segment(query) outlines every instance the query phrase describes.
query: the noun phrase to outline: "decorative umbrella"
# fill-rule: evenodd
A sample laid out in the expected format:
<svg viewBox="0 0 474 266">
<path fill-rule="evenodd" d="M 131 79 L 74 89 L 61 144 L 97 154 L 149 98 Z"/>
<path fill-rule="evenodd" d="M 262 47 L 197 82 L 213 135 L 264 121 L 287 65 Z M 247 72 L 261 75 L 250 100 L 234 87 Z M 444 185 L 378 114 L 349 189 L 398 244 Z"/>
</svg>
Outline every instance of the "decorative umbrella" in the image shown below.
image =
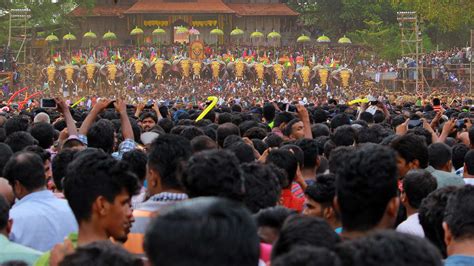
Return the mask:
<svg viewBox="0 0 474 266">
<path fill-rule="evenodd" d="M 159 41 L 159 36 L 166 34 L 166 31 L 163 29 L 159 27 L 158 27 L 154 30 L 153 30 L 152 34 L 153 36 L 157 36 L 158 38 Z M 159 42 L 158 41 L 159 45 L 159 51 L 161 51 L 161 43 Z"/>
<path fill-rule="evenodd" d="M 297 38 L 297 42 L 299 43 L 303 43 L 303 56 L 305 52 L 305 47 L 304 43 L 309 42 L 311 40 L 310 37 L 303 34 Z"/>
<path fill-rule="evenodd" d="M 330 38 L 328 37 L 323 34 L 323 35 L 316 39 L 318 40 L 315 40 L 319 43 L 328 43 L 332 40 L 328 39 Z"/>
<path fill-rule="evenodd" d="M 215 35 L 216 37 L 216 52 L 217 50 L 218 44 L 218 40 L 219 36 L 225 35 L 224 34 L 224 33 L 221 29 L 217 28 L 216 28 L 210 31 L 211 36 L 212 35 Z"/>
<path fill-rule="evenodd" d="M 97 37 L 97 36 L 94 32 L 90 31 L 88 32 L 86 32 L 83 36 L 83 38 L 88 39 L 96 39 Z"/>
<path fill-rule="evenodd" d="M 341 44 L 350 44 L 352 43 L 351 40 L 344 35 L 343 37 L 338 40 L 338 43 Z"/>
<path fill-rule="evenodd" d="M 109 42 L 109 47 L 111 50 L 112 41 L 117 39 L 117 38 L 116 34 L 112 32 L 109 30 L 108 32 L 103 35 L 102 39 L 105 40 Z"/>
<path fill-rule="evenodd" d="M 63 40 L 67 42 L 68 44 L 68 48 L 70 56 L 71 56 L 70 41 L 74 41 L 78 39 L 73 35 L 74 34 L 69 33 L 63 36 Z"/>
<path fill-rule="evenodd" d="M 91 30 L 88 32 L 86 32 L 83 36 L 84 39 L 88 39 L 89 41 L 89 54 L 91 51 L 91 43 L 93 39 L 97 39 L 97 35 L 93 32 Z"/>
<path fill-rule="evenodd" d="M 189 33 L 189 32 L 188 28 L 183 26 L 179 26 L 176 31 L 177 34 L 182 34 Z"/>
<path fill-rule="evenodd" d="M 52 58 L 54 51 L 54 43 L 58 42 L 59 40 L 59 39 L 56 35 L 52 34 L 48 35 L 45 39 L 46 42 L 48 42 L 48 44 L 51 44 L 51 56 L 50 60 L 52 60 Z"/>
<path fill-rule="evenodd" d="M 198 37 L 200 34 L 199 30 L 198 30 L 193 27 L 189 30 L 189 34 L 192 35 L 196 36 L 196 40 L 200 37 Z"/>
<path fill-rule="evenodd" d="M 230 35 L 236 37 L 237 37 L 237 46 L 239 46 L 239 39 L 238 37 L 243 35 L 244 33 L 244 31 L 240 29 L 237 26 L 235 29 L 231 31 Z"/>
<path fill-rule="evenodd" d="M 268 34 L 267 37 L 268 39 L 272 39 L 274 47 L 274 54 L 276 60 L 276 39 L 277 39 L 281 38 L 281 34 L 273 30 L 273 31 Z"/>
<path fill-rule="evenodd" d="M 297 38 L 297 42 L 299 43 L 303 43 L 308 42 L 311 40 L 310 37 L 303 34 Z"/>
<path fill-rule="evenodd" d="M 237 36 L 245 34 L 243 33 L 245 32 L 237 27 L 235 29 L 231 31 L 230 35 L 233 36 Z"/>
<path fill-rule="evenodd" d="M 144 34 L 144 31 L 140 28 L 137 26 L 130 32 L 131 37 L 132 36 L 136 36 L 137 40 L 137 49 L 139 46 L 139 40 L 140 36 Z"/>
<path fill-rule="evenodd" d="M 256 39 L 264 37 L 263 33 L 262 33 L 257 30 L 255 32 L 251 33 L 250 38 Z M 257 54 L 258 52 L 259 43 L 257 39 L 257 41 Z"/>
</svg>

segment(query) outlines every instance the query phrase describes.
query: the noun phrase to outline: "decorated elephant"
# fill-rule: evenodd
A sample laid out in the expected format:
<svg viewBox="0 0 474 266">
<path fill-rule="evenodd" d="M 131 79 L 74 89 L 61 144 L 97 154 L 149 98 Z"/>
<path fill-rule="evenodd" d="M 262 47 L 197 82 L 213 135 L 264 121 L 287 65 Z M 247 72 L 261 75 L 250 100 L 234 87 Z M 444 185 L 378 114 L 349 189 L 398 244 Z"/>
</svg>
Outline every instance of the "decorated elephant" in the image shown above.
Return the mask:
<svg viewBox="0 0 474 266">
<path fill-rule="evenodd" d="M 101 65 L 97 63 L 91 61 L 81 67 L 81 73 L 84 75 L 85 79 L 85 90 L 86 90 L 85 94 L 88 95 L 91 89 L 94 89 L 97 83 L 97 79 Z"/>
<path fill-rule="evenodd" d="M 77 81 L 79 76 L 80 70 L 79 66 L 70 64 L 69 64 L 59 67 L 59 70 L 63 80 L 63 87 L 62 92 L 66 91 L 67 92 L 69 96 L 76 95 L 77 95 L 78 91 L 77 90 Z"/>
<path fill-rule="evenodd" d="M 107 94 L 115 90 L 115 88 L 118 84 L 118 80 L 124 75 L 124 72 L 122 68 L 118 65 L 112 62 L 109 62 L 101 66 L 100 71 L 101 75 L 105 76 L 106 82 L 106 83 L 103 90 L 104 95 L 109 95 Z"/>
<path fill-rule="evenodd" d="M 296 71 L 295 71 L 298 76 L 298 80 L 302 86 L 302 87 L 309 88 L 311 84 L 311 70 L 308 66 L 304 66 L 296 69 Z"/>
<path fill-rule="evenodd" d="M 228 75 L 226 67 L 226 65 L 223 61 L 217 60 L 212 60 L 212 61 L 208 63 L 204 63 L 203 66 L 202 74 L 203 78 L 211 78 L 215 80 L 217 80 L 220 78 L 224 78 Z"/>
<path fill-rule="evenodd" d="M 132 76 L 131 77 L 134 83 L 134 84 L 138 84 L 138 83 L 143 81 L 145 74 L 149 69 L 150 65 L 150 63 L 144 60 L 138 59 L 131 61 L 130 68 L 132 72 Z"/>
<path fill-rule="evenodd" d="M 158 59 L 156 62 L 152 63 L 151 68 L 152 73 L 153 73 L 156 80 L 163 80 L 166 76 L 166 75 L 171 68 L 171 63 L 168 61 L 162 59 Z"/>
<path fill-rule="evenodd" d="M 339 81 L 342 88 L 347 88 L 349 87 L 350 78 L 352 77 L 353 73 L 354 72 L 350 69 L 346 68 L 340 68 L 332 72 L 331 73 L 331 77 L 334 79 Z"/>
<path fill-rule="evenodd" d="M 321 65 L 316 65 L 318 66 L 313 67 L 313 74 L 311 80 L 315 82 L 318 80 L 321 87 L 326 87 L 328 83 L 329 73 L 329 69 Z"/>
<path fill-rule="evenodd" d="M 47 83 L 50 91 L 50 93 L 55 94 L 59 92 L 58 89 L 56 81 L 59 80 L 60 74 L 59 70 L 58 69 L 54 64 L 51 64 L 41 70 L 42 75 Z"/>
<path fill-rule="evenodd" d="M 195 79 L 201 79 L 201 73 L 203 66 L 202 62 L 200 61 L 193 61 L 192 64 L 192 78 Z"/>
<path fill-rule="evenodd" d="M 249 79 L 253 79 L 255 75 L 252 72 L 251 68 L 249 64 L 241 60 L 238 60 L 234 62 L 229 62 L 227 65 L 227 71 L 232 78 L 235 78 L 235 80 L 243 80 L 247 77 Z"/>
</svg>

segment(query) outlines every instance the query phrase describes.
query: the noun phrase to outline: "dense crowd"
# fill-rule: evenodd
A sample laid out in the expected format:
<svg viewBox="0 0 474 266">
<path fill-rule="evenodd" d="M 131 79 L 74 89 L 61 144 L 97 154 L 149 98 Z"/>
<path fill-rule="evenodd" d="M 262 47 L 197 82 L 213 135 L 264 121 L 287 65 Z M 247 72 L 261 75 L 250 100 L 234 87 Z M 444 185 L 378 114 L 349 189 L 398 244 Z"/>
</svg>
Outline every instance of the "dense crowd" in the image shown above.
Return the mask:
<svg viewBox="0 0 474 266">
<path fill-rule="evenodd" d="M 341 98 L 315 96 L 293 100 L 292 90 L 282 97 L 257 97 L 250 92 L 246 97 L 232 91 L 209 111 L 202 92 L 194 100 L 172 99 L 166 95 L 159 101 L 148 100 L 145 96 L 133 103 L 120 97 L 113 99 L 91 97 L 85 104 L 72 107 L 63 98 L 55 98 L 56 108 L 42 108 L 33 102 L 21 110 L 2 107 L 0 115 L 0 217 L 0 264 L 5 265 L 231 265 L 239 266 L 348 265 L 474 265 L 474 129 L 472 122 L 474 107 L 471 100 L 464 98 L 453 101 L 443 98 L 423 96 L 390 101 L 381 94 L 371 94 L 364 100 L 349 104 Z"/>
</svg>

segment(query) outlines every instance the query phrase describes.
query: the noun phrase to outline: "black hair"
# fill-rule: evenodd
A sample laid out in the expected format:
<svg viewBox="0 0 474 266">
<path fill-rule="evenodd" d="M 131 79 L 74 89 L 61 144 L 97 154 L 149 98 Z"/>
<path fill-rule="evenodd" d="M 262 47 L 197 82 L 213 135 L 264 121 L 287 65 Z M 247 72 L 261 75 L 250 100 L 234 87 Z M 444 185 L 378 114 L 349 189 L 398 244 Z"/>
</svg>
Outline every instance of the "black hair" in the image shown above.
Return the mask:
<svg viewBox="0 0 474 266">
<path fill-rule="evenodd" d="M 4 143 L 0 143 L 0 173 L 3 173 L 3 170 L 6 164 L 10 158 L 13 154 L 13 152 L 10 147 L 6 144 Z"/>
<path fill-rule="evenodd" d="M 115 198 L 124 190 L 128 193 L 130 197 L 137 193 L 139 187 L 137 178 L 130 170 L 128 164 L 122 161 L 118 161 L 103 151 L 95 149 L 87 149 L 77 154 L 75 159 L 69 164 L 63 184 L 64 190 L 64 194 L 75 216 L 78 223 L 90 219 L 92 214 L 92 206 L 97 197 L 102 196 L 110 202 L 114 202 Z"/>
<path fill-rule="evenodd" d="M 336 178 L 335 174 L 328 174 L 318 175 L 315 182 L 307 187 L 305 191 L 305 195 L 311 199 L 321 204 L 325 204 L 332 207 L 333 200 L 335 196 L 336 190 L 335 186 Z"/>
<path fill-rule="evenodd" d="M 452 162 L 453 166 L 455 169 L 456 170 L 464 166 L 464 158 L 468 151 L 470 150 L 468 146 L 462 143 L 456 143 L 452 148 Z"/>
<path fill-rule="evenodd" d="M 325 124 L 315 124 L 311 126 L 311 129 L 313 137 L 316 138 L 322 136 L 328 136 L 330 135 L 330 131 L 328 126 Z"/>
<path fill-rule="evenodd" d="M 420 168 L 427 168 L 429 161 L 429 157 L 428 148 L 425 142 L 422 137 L 412 134 L 407 134 L 402 136 L 398 137 L 392 141 L 391 146 L 398 154 L 401 157 L 406 161 L 406 163 L 412 162 L 418 159 Z"/>
<path fill-rule="evenodd" d="M 43 122 L 39 122 L 39 123 L 32 124 L 34 125 L 30 128 L 30 134 L 39 142 L 38 145 L 45 149 L 48 149 L 53 145 L 54 141 L 54 129 L 51 124 Z"/>
<path fill-rule="evenodd" d="M 74 252 L 64 257 L 64 259 L 60 262 L 59 266 L 80 266 L 84 265 L 97 266 L 120 266 L 124 265 L 135 266 L 142 266 L 143 262 L 140 258 L 133 255 L 117 244 L 105 240 L 103 241 L 99 241 L 93 242 L 84 246 L 77 247 Z"/>
<path fill-rule="evenodd" d="M 273 246 L 271 255 L 272 260 L 291 251 L 295 246 L 299 245 L 328 248 L 330 250 L 334 250 L 336 244 L 340 242 L 340 238 L 325 220 L 315 217 L 305 216 L 298 214 L 289 217 L 285 222 L 280 232 L 279 238 Z"/>
<path fill-rule="evenodd" d="M 182 187 L 179 181 L 179 171 L 181 171 L 183 165 L 191 155 L 191 145 L 189 141 L 183 137 L 170 134 L 162 135 L 153 141 L 150 147 L 148 155 L 148 166 L 159 173 L 162 185 L 167 188 L 171 188 L 178 189 Z"/>
<path fill-rule="evenodd" d="M 417 170 L 412 170 L 408 172 L 403 181 L 403 190 L 406 195 L 408 199 L 408 203 L 412 208 L 417 209 L 420 207 L 422 200 L 428 196 L 432 192 L 437 189 L 437 182 L 435 178 L 428 172 L 424 170 L 419 169 Z"/>
<path fill-rule="evenodd" d="M 217 149 L 217 143 L 209 137 L 204 135 L 202 136 L 198 136 L 192 139 L 191 142 L 191 148 L 193 153 L 195 153 L 206 150 L 210 150 Z"/>
<path fill-rule="evenodd" d="M 465 171 L 470 175 L 474 175 L 474 150 L 469 150 L 466 154 L 464 158 L 465 167 L 464 171 Z"/>
<path fill-rule="evenodd" d="M 63 149 L 53 158 L 52 163 L 52 175 L 54 183 L 58 191 L 63 191 L 63 187 L 62 183 L 65 176 L 66 176 L 67 170 L 68 165 L 73 161 L 74 157 L 78 152 L 78 150 L 74 149 Z"/>
<path fill-rule="evenodd" d="M 276 175 L 269 166 L 255 162 L 250 163 L 245 163 L 241 165 L 245 182 L 245 188 L 246 192 L 244 198 L 244 203 L 251 212 L 255 213 L 262 209 L 276 206 L 280 197 L 281 189 L 279 181 Z"/>
<path fill-rule="evenodd" d="M 318 124 L 319 123 L 323 123 L 327 122 L 327 116 L 326 112 L 322 109 L 320 108 L 316 108 L 313 112 L 313 117 L 314 123 Z"/>
<path fill-rule="evenodd" d="M 257 121 L 253 120 L 246 120 L 239 124 L 239 128 L 241 136 L 243 136 L 248 130 L 252 128 L 260 126 L 259 125 L 259 123 Z"/>
<path fill-rule="evenodd" d="M 240 136 L 240 132 L 239 127 L 231 123 L 224 123 L 226 124 L 219 125 L 219 126 L 217 129 L 217 142 L 220 147 L 223 147 L 224 141 L 227 137 L 231 135 L 235 135 Z"/>
<path fill-rule="evenodd" d="M 275 258 L 271 263 L 272 266 L 315 266 L 323 265 L 328 266 L 342 266 L 342 262 L 336 253 L 326 248 L 318 248 L 310 246 L 294 246 L 289 252 Z"/>
<path fill-rule="evenodd" d="M 428 146 L 432 144 L 432 134 L 426 129 L 422 127 L 416 127 L 412 129 L 409 129 L 407 133 L 408 134 L 413 134 L 419 136 L 423 138 L 425 142 Z"/>
<path fill-rule="evenodd" d="M 189 196 L 193 198 L 203 196 L 215 196 L 228 198 L 236 200 L 240 200 L 244 198 L 245 188 L 244 181 L 237 157 L 232 152 L 224 150 L 210 150 L 195 154 L 188 160 L 188 164 L 183 174 L 182 182 Z"/>
<path fill-rule="evenodd" d="M 331 120 L 330 125 L 330 126 L 332 130 L 334 130 L 340 126 L 346 125 L 350 125 L 351 123 L 350 118 L 347 114 L 343 113 L 335 115 Z"/>
<path fill-rule="evenodd" d="M 222 124 L 230 122 L 232 122 L 232 115 L 229 113 L 223 112 L 225 113 L 220 113 L 217 118 L 217 124 Z"/>
<path fill-rule="evenodd" d="M 4 196 L 0 196 L 0 230 L 4 230 L 7 226 L 8 225 L 9 217 L 10 206 Z"/>
<path fill-rule="evenodd" d="M 397 169 L 395 153 L 387 147 L 375 144 L 365 144 L 344 156 L 344 163 L 341 163 L 335 172 L 337 176 L 336 183 L 336 188 L 342 223 L 345 230 L 354 231 L 363 231 L 371 229 L 379 223 L 383 216 L 390 200 L 397 196 Z"/>
<path fill-rule="evenodd" d="M 6 134 L 7 137 L 13 133 L 16 132 L 23 131 L 27 131 L 28 129 L 29 124 L 29 120 L 23 116 L 19 115 L 21 116 L 16 116 L 12 117 L 5 122 L 4 126 Z"/>
<path fill-rule="evenodd" d="M 263 140 L 267 135 L 267 131 L 264 129 L 260 127 L 253 127 L 249 129 L 243 134 L 243 137 L 247 137 L 250 139 L 258 139 Z"/>
<path fill-rule="evenodd" d="M 99 148 L 110 154 L 113 152 L 114 144 L 114 127 L 111 121 L 103 119 L 100 120 L 93 124 L 87 133 L 88 147 Z"/>
<path fill-rule="evenodd" d="M 51 159 L 51 153 L 48 151 L 37 145 L 31 145 L 33 146 L 28 146 L 23 149 L 23 151 L 27 152 L 31 152 L 36 154 L 39 155 L 43 162 L 44 163 Z"/>
<path fill-rule="evenodd" d="M 171 130 L 174 126 L 174 124 L 172 120 L 168 118 L 164 118 L 158 121 L 158 125 L 166 132 L 164 133 L 170 133 Z"/>
<path fill-rule="evenodd" d="M 443 143 L 432 143 L 428 148 L 429 160 L 429 164 L 436 169 L 439 169 L 446 165 L 452 158 L 452 153 L 451 148 L 447 145 Z"/>
<path fill-rule="evenodd" d="M 279 147 L 283 140 L 280 136 L 274 133 L 271 133 L 267 135 L 267 136 L 264 140 L 264 142 L 268 145 L 269 149 L 271 147 Z"/>
<path fill-rule="evenodd" d="M 302 167 L 305 168 L 312 168 L 316 167 L 317 160 L 319 155 L 319 148 L 318 141 L 313 139 L 300 139 L 302 140 L 298 140 L 295 144 L 299 146 L 302 150 L 304 154 L 304 161 Z"/>
<path fill-rule="evenodd" d="M 136 150 L 128 151 L 130 152 L 125 152 L 122 157 L 122 161 L 129 163 L 130 169 L 137 177 L 140 182 L 144 182 L 144 181 L 146 177 L 146 166 L 148 158 L 146 153 L 140 150 L 134 149 Z"/>
<path fill-rule="evenodd" d="M 156 123 L 158 122 L 157 115 L 153 112 L 145 112 L 140 115 L 139 120 L 142 121 L 148 118 L 150 118 Z"/>
<path fill-rule="evenodd" d="M 337 128 L 331 138 L 335 145 L 338 146 L 350 146 L 354 144 L 356 140 L 356 132 L 352 126 L 348 125 L 342 125 Z"/>
<path fill-rule="evenodd" d="M 298 146 L 291 143 L 295 143 L 294 142 L 290 142 L 280 147 L 280 150 L 287 150 L 293 153 L 293 154 L 297 160 L 299 166 L 302 166 L 304 163 L 304 153 L 302 149 Z"/>
<path fill-rule="evenodd" d="M 254 217 L 258 227 L 261 227 L 265 226 L 274 228 L 279 231 L 283 225 L 286 219 L 291 216 L 298 213 L 294 210 L 289 209 L 282 206 L 276 206 L 274 207 L 270 207 L 265 209 L 261 209 L 258 213 L 254 214 Z"/>
<path fill-rule="evenodd" d="M 200 136 L 204 135 L 204 131 L 197 127 L 193 126 L 187 126 L 181 131 L 180 135 L 187 139 L 191 141 L 193 139 L 198 136 Z"/>
<path fill-rule="evenodd" d="M 268 146 L 263 140 L 259 139 L 251 139 L 255 149 L 261 154 L 265 153 L 264 152 L 268 147 Z"/>
<path fill-rule="evenodd" d="M 443 256 L 443 257 L 447 257 L 446 245 L 444 241 L 444 231 L 442 225 L 444 217 L 446 206 L 448 199 L 458 188 L 453 186 L 449 186 L 438 189 L 431 193 L 424 199 L 422 201 L 418 211 L 419 216 L 419 220 L 425 234 L 425 237 L 429 240 L 436 246 Z"/>
<path fill-rule="evenodd" d="M 267 122 L 270 122 L 274 120 L 275 119 L 276 111 L 275 106 L 274 108 L 273 104 L 268 103 L 263 106 L 263 116 Z"/>
<path fill-rule="evenodd" d="M 152 220 L 146 232 L 144 242 L 144 248 L 152 266 L 197 266 L 218 265 L 241 266 L 254 266 L 258 264 L 259 258 L 259 242 L 256 226 L 249 213 L 243 206 L 235 202 L 219 198 L 199 198 L 181 202 L 168 209 Z"/>
<path fill-rule="evenodd" d="M 346 158 L 344 158 L 356 149 L 352 146 L 341 146 L 333 149 L 330 154 L 328 161 L 328 166 L 330 173 L 336 173 L 336 171 L 339 167 L 339 166 L 345 162 Z"/>
<path fill-rule="evenodd" d="M 234 143 L 227 147 L 225 148 L 228 150 L 234 153 L 238 159 L 240 164 L 241 163 L 249 163 L 255 161 L 255 157 L 253 149 L 250 145 L 247 144 L 242 141 L 239 141 Z"/>
<path fill-rule="evenodd" d="M 444 221 L 446 222 L 451 233 L 454 239 L 457 241 L 471 240 L 474 239 L 474 186 L 470 185 L 465 186 L 460 188 L 448 199 L 445 211 Z"/>
<path fill-rule="evenodd" d="M 11 134 L 6 138 L 5 143 L 5 144 L 9 145 L 11 149 L 13 152 L 17 152 L 22 150 L 28 146 L 31 146 L 37 144 L 37 140 L 36 140 L 27 132 L 22 131 L 18 131 Z"/>
<path fill-rule="evenodd" d="M 280 112 L 276 114 L 274 122 L 274 127 L 278 127 L 283 123 L 289 123 L 294 117 L 291 113 L 287 112 Z"/>
<path fill-rule="evenodd" d="M 267 164 L 270 163 L 284 170 L 287 176 L 288 182 L 288 187 L 281 187 L 284 189 L 290 187 L 296 175 L 298 164 L 297 160 L 294 154 L 291 152 L 287 150 L 273 150 L 269 152 L 266 162 Z"/>
<path fill-rule="evenodd" d="M 15 181 L 17 181 L 28 191 L 32 191 L 39 188 L 44 187 L 46 180 L 45 178 L 44 165 L 43 161 L 40 156 L 34 153 L 30 152 L 18 152 L 13 155 L 9 160 L 5 166 L 3 172 L 3 176 L 9 181 L 10 185 L 15 186 Z"/>
<path fill-rule="evenodd" d="M 372 113 L 366 112 L 362 112 L 360 115 L 360 120 L 362 120 L 370 124 L 370 123 L 374 123 L 374 115 L 370 114 Z"/>
<path fill-rule="evenodd" d="M 366 237 L 343 242 L 337 247 L 336 251 L 345 265 L 363 266 L 377 266 L 381 265 L 388 266 L 397 266 L 401 265 L 408 266 L 442 266 L 443 264 L 441 256 L 437 249 L 429 242 L 422 238 L 415 236 L 387 230 L 374 233 Z"/>
<path fill-rule="evenodd" d="M 378 110 L 377 110 L 373 116 L 374 123 L 380 123 L 384 122 L 385 118 L 385 117 L 384 113 Z"/>
</svg>

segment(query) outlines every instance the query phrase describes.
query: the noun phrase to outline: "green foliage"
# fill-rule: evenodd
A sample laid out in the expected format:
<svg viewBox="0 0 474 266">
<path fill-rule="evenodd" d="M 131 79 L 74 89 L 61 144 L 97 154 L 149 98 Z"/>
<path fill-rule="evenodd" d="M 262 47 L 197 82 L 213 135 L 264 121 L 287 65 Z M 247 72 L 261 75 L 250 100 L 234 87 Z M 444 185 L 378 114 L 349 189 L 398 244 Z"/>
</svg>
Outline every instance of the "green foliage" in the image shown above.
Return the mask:
<svg viewBox="0 0 474 266">
<path fill-rule="evenodd" d="M 334 40 L 345 34 L 352 39 L 354 44 L 361 44 L 366 46 L 378 56 L 390 59 L 395 59 L 401 54 L 400 31 L 397 20 L 397 11 L 415 11 L 419 14 L 423 36 L 423 46 L 425 51 L 433 49 L 437 46 L 441 49 L 457 46 L 463 46 L 469 41 L 469 30 L 474 27 L 474 1 L 470 0 L 443 1 L 439 0 L 314 0 L 296 0 L 289 5 L 302 14 L 298 21 L 311 33 L 324 33 Z"/>
</svg>

